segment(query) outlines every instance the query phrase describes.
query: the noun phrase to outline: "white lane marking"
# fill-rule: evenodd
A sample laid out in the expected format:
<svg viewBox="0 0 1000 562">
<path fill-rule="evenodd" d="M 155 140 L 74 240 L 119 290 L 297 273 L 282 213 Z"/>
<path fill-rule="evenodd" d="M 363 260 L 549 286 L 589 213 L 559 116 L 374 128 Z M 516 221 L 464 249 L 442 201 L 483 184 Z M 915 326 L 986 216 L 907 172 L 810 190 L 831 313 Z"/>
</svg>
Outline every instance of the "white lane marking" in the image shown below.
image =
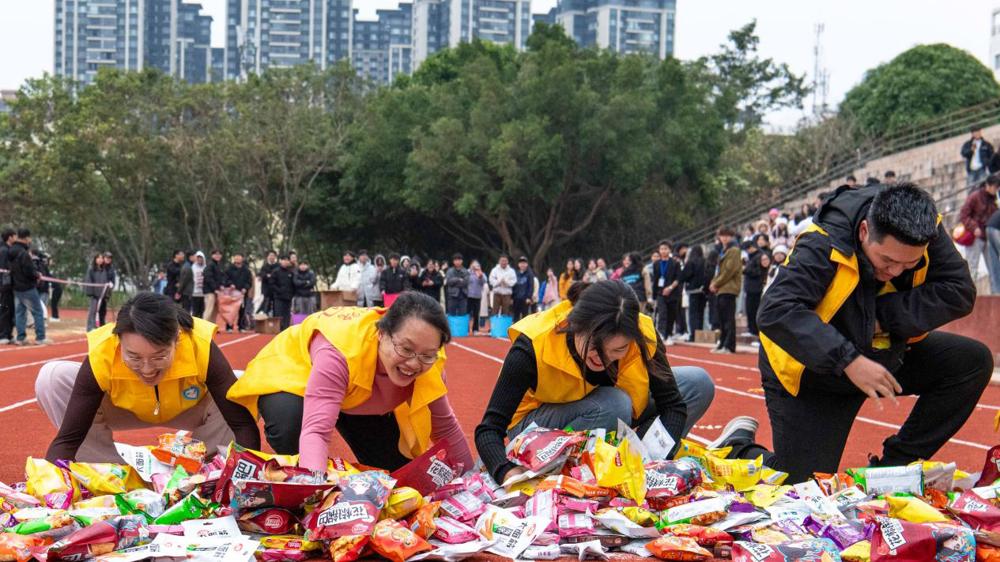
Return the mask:
<svg viewBox="0 0 1000 562">
<path fill-rule="evenodd" d="M 37 346 L 30 346 L 24 347 L 13 345 L 7 345 L 5 349 L 0 349 L 0 353 L 23 351 L 37 348 Z M 53 347 L 61 345 L 77 343 L 86 341 L 85 337 L 76 339 L 61 341 L 50 344 L 46 347 Z"/>
<path fill-rule="evenodd" d="M 41 361 L 0 369 L 0 371 L 21 367 L 43 364 L 49 361 L 58 360 L 62 360 L 86 355 L 86 353 L 81 353 L 62 357 L 52 358 Z M 11 404 L 6 406 L 0 407 L 0 413 L 6 412 L 27 405 L 37 402 L 36 397 Z M 218 347 L 221 348 L 248 340 L 254 338 L 260 334 L 252 334 L 231 341 L 218 344 Z"/>
<path fill-rule="evenodd" d="M 716 361 L 705 360 L 692 357 L 673 354 L 668 354 L 668 356 L 679 359 L 704 363 L 714 365 L 753 371 L 758 372 L 757 368 L 753 368 Z M 716 384 L 716 389 L 737 395 L 763 401 L 763 396 L 746 392 Z M 453 342 L 449 344 L 501 364 L 503 360 L 459 343 Z M 856 420 L 876 426 L 899 430 L 901 426 L 865 417 L 859 416 Z M 951 438 L 948 442 L 981 450 L 988 450 L 992 447 L 983 444 L 955 438 Z M 696 441 L 701 440 L 705 443 L 700 437 L 692 436 Z"/>
</svg>

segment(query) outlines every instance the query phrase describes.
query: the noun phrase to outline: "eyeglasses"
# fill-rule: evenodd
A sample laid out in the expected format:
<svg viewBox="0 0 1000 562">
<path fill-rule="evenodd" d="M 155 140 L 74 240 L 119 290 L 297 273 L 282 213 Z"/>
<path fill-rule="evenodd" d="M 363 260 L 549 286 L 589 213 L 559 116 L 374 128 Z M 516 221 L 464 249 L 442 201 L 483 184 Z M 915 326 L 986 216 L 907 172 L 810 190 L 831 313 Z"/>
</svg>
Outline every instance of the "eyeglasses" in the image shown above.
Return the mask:
<svg viewBox="0 0 1000 562">
<path fill-rule="evenodd" d="M 163 369 L 169 367 L 172 362 L 175 349 L 171 348 L 170 350 L 163 354 L 148 358 L 141 358 L 134 356 L 127 352 L 122 352 L 122 359 L 126 366 L 135 371 L 142 371 L 148 368 L 157 369 Z"/>
<path fill-rule="evenodd" d="M 433 354 L 420 354 L 410 349 L 399 344 L 390 335 L 390 341 L 397 355 L 407 360 L 415 358 L 422 364 L 427 365 L 432 365 L 436 363 L 438 359 L 437 353 Z"/>
</svg>

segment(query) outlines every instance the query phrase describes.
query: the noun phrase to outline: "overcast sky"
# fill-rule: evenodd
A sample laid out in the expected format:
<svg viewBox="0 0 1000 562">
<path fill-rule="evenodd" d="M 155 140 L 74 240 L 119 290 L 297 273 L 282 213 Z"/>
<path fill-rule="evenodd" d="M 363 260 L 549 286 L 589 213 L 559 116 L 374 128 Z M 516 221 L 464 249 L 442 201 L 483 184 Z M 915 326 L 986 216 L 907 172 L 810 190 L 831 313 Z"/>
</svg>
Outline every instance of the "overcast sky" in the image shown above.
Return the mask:
<svg viewBox="0 0 1000 562">
<path fill-rule="evenodd" d="M 813 76 L 815 24 L 823 22 L 823 63 L 829 74 L 829 102 L 835 106 L 847 91 L 862 78 L 864 71 L 917 44 L 944 42 L 966 50 L 985 62 L 989 57 L 991 9 L 1000 6 L 1000 0 L 959 0 L 952 2 L 937 0 L 840 0 L 836 2 L 804 2 L 800 0 L 677 0 L 676 56 L 685 60 L 714 52 L 724 40 L 728 31 L 757 18 L 762 54 L 787 63 L 797 72 Z M 16 88 L 27 78 L 51 71 L 53 63 L 53 0 L 0 0 L 0 89 Z M 202 0 L 207 12 L 216 18 L 212 41 L 220 47 L 224 37 L 225 0 Z M 398 0 L 354 0 L 364 19 L 374 19 L 376 9 L 396 7 Z M 799 116 L 794 111 L 771 117 L 772 126 L 791 126 Z M 544 12 L 555 5 L 555 0 L 533 0 L 533 11 Z"/>
</svg>

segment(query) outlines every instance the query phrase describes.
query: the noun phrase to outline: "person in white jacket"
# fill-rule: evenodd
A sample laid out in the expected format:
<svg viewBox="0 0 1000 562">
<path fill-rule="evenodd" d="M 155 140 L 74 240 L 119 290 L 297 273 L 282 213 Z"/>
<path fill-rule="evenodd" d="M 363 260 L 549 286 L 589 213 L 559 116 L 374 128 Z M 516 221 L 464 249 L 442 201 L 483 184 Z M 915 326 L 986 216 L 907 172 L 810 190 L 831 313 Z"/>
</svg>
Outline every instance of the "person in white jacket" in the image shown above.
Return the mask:
<svg viewBox="0 0 1000 562">
<path fill-rule="evenodd" d="M 356 255 L 351 251 L 347 251 L 343 257 L 343 265 L 339 270 L 335 281 L 331 288 L 332 290 L 347 291 L 358 291 L 361 281 L 361 267 L 355 261 Z"/>
<path fill-rule="evenodd" d="M 508 316 L 512 315 L 512 289 L 516 283 L 517 279 L 516 272 L 509 264 L 509 257 L 501 254 L 498 265 L 493 268 L 490 274 L 489 279 L 493 301 L 493 314 Z"/>
<path fill-rule="evenodd" d="M 370 262 L 367 252 L 361 251 L 358 258 L 360 283 L 358 291 L 358 307 L 364 307 L 381 306 L 382 302 L 382 296 L 379 284 L 379 270 Z"/>
</svg>

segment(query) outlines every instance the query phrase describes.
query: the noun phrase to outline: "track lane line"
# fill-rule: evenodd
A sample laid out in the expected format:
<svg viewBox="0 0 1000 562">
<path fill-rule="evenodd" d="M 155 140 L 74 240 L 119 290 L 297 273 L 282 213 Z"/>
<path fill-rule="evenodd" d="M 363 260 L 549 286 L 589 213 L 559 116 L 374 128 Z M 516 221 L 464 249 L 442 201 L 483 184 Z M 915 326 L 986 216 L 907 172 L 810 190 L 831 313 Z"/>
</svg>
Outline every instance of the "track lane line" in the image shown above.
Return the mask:
<svg viewBox="0 0 1000 562">
<path fill-rule="evenodd" d="M 49 347 L 49 348 L 61 345 L 71 344 L 85 342 L 87 338 L 79 338 L 70 340 L 60 341 L 44 346 L 37 346 L 33 345 L 25 346 L 8 345 L 6 349 L 0 349 L 0 354 L 4 353 L 36 349 L 40 349 L 42 347 Z"/>
<path fill-rule="evenodd" d="M 700 359 L 695 357 L 685 356 L 674 354 L 667 354 L 668 356 L 682 360 L 699 362 L 723 367 L 741 369 L 759 373 L 758 369 L 716 361 Z M 762 396 L 715 384 L 716 389 L 736 395 L 763 401 L 766 399 Z M 856 420 L 876 426 L 899 430 L 901 426 L 858 415 Z M 502 364 L 503 360 L 483 352 L 453 341 L 449 344 Z M 986 445 L 953 437 L 947 442 L 982 450 L 988 450 L 992 447 Z"/>
</svg>

